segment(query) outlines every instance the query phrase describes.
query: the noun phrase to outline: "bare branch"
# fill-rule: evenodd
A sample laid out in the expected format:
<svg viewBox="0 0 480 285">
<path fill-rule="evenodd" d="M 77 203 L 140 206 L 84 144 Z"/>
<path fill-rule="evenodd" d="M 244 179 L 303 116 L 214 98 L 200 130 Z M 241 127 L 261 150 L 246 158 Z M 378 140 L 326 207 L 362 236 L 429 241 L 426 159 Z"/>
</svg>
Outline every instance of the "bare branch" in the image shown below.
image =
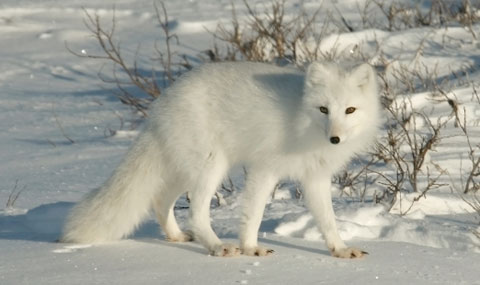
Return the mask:
<svg viewBox="0 0 480 285">
<path fill-rule="evenodd" d="M 18 178 L 15 182 L 15 184 L 11 192 L 8 197 L 8 199 L 6 205 L 6 209 L 10 209 L 13 208 L 16 202 L 20 195 L 26 188 L 26 186 L 25 185 L 22 189 L 18 190 Z"/>
</svg>

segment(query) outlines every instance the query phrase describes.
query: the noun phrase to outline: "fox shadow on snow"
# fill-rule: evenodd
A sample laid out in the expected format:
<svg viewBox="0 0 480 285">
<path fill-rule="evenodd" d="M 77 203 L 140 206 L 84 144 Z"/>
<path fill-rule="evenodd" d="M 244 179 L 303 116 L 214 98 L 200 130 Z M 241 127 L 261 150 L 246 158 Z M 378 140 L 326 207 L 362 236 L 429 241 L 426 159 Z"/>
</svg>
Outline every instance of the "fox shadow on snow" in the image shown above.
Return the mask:
<svg viewBox="0 0 480 285">
<path fill-rule="evenodd" d="M 75 203 L 69 202 L 57 202 L 39 206 L 28 211 L 27 213 L 18 215 L 0 214 L 0 239 L 9 240 L 23 240 L 39 242 L 56 242 L 60 236 L 63 225 L 68 214 Z M 159 226 L 154 219 L 149 219 L 140 226 L 130 238 L 141 242 L 154 243 L 161 243 L 161 246 L 169 246 L 198 253 L 205 254 L 205 249 L 196 245 L 190 245 L 187 243 L 171 243 L 163 242 L 165 236 L 159 231 Z M 314 248 L 310 248 L 296 245 L 276 239 L 263 238 L 259 238 L 259 242 L 267 246 L 271 246 L 275 248 L 283 247 L 288 248 L 294 248 L 299 250 L 328 255 L 327 251 Z M 273 232 L 279 222 L 278 220 L 267 220 L 262 222 L 260 232 Z M 228 233 L 219 238 L 234 239 L 238 238 L 232 233 Z"/>
<path fill-rule="evenodd" d="M 13 240 L 22 240 L 46 242 L 56 242 L 60 236 L 65 220 L 75 203 L 69 202 L 57 202 L 55 203 L 41 205 L 28 211 L 24 214 L 15 215 L 11 215 L 7 213 L 0 214 L 0 239 Z M 146 220 L 135 233 L 131 238 L 147 238 L 152 239 L 157 238 L 161 238 L 158 224 L 153 220 Z"/>
</svg>

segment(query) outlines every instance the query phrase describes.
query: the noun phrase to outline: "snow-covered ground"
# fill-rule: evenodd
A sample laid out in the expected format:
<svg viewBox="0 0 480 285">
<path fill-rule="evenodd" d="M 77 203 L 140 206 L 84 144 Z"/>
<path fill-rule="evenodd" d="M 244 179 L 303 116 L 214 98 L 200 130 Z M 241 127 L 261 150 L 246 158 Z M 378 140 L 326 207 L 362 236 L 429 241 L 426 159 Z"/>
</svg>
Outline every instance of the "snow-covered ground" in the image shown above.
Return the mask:
<svg viewBox="0 0 480 285">
<path fill-rule="evenodd" d="M 75 57 L 65 49 L 65 43 L 79 53 L 95 54 L 99 49 L 83 24 L 84 10 L 97 12 L 108 26 L 113 6 L 116 11 L 118 39 L 125 54 L 132 58 L 138 48 L 144 54 L 151 54 L 156 40 L 162 41 L 162 34 L 155 19 L 152 1 L 34 0 L 1 0 L 0 8 L 0 284 L 191 284 L 333 284 L 377 282 L 381 284 L 480 284 L 480 240 L 472 232 L 480 229 L 478 217 L 459 195 L 448 186 L 429 192 L 404 216 L 399 215 L 417 194 L 409 194 L 389 212 L 383 206 L 346 197 L 336 191 L 334 201 L 340 233 L 347 242 L 368 251 L 370 255 L 358 260 L 342 260 L 331 257 L 302 203 L 289 189 L 279 189 L 267 207 L 260 235 L 261 242 L 274 249 L 276 254 L 263 258 L 213 258 L 197 243 L 174 244 L 165 242 L 153 218 L 145 223 L 130 239 L 100 246 L 71 245 L 55 243 L 68 210 L 87 192 L 101 185 L 119 162 L 134 138 L 139 124 L 138 117 L 116 99 L 109 86 L 99 80 L 97 74 L 102 66 L 102 62 Z M 480 103 L 474 99 L 472 84 L 480 83 L 480 44 L 466 28 L 451 25 L 448 29 L 430 27 L 388 32 L 377 29 L 329 35 L 320 48 L 325 52 L 332 48 L 348 53 L 357 45 L 375 58 L 376 46 L 381 43 L 383 57 L 397 64 L 412 65 L 421 62 L 435 71 L 438 78 L 449 78 L 451 72 L 469 71 L 468 77 L 453 78 L 450 96 L 454 96 L 465 110 L 472 144 L 480 143 Z M 181 41 L 173 46 L 179 53 L 187 55 L 193 64 L 198 64 L 197 55 L 213 46 L 213 38 L 205 29 L 213 30 L 219 21 L 228 22 L 231 15 L 231 0 L 173 0 L 165 2 L 173 31 Z M 468 169 L 467 148 L 464 137 L 451 121 L 444 129 L 442 143 L 430 154 L 430 159 L 448 171 L 441 183 L 460 186 L 462 170 Z M 213 226 L 221 238 L 235 242 L 238 222 L 238 191 L 225 197 L 226 205 L 212 207 Z M 425 93 L 408 94 L 414 107 L 425 111 L 433 121 L 450 113 L 446 101 L 431 101 Z M 337 7 L 345 18 L 359 21 L 355 1 L 338 1 Z M 296 13 L 302 6 L 312 10 L 321 4 L 313 1 L 287 1 L 287 13 Z M 176 213 L 183 226 L 188 211 L 182 199 Z M 6 206 L 13 189 L 23 190 L 13 205 Z M 480 24 L 472 27 L 480 38 Z M 149 69 L 148 58 L 139 60 Z M 332 9 L 331 3 L 327 1 L 324 9 Z M 245 9 L 237 3 L 239 14 Z M 382 186 L 371 185 L 372 192 Z M 113 137 L 110 130 L 119 131 Z"/>
</svg>

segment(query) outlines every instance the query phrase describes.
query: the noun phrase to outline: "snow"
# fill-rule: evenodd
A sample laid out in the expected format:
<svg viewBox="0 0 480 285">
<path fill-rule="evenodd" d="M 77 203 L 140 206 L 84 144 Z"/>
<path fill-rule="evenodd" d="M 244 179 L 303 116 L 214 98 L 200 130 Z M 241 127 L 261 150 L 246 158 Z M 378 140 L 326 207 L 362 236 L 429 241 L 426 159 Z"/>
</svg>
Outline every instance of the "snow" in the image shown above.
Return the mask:
<svg viewBox="0 0 480 285">
<path fill-rule="evenodd" d="M 419 193 L 403 194 L 390 211 L 368 199 L 363 203 L 334 191 L 334 204 L 340 233 L 347 243 L 367 251 L 370 255 L 358 260 L 342 260 L 331 257 L 301 200 L 288 187 L 277 189 L 275 198 L 268 203 L 259 236 L 261 243 L 276 251 L 272 256 L 261 258 L 248 257 L 220 258 L 209 256 L 204 248 L 195 243 L 167 243 L 152 215 L 130 239 L 95 246 L 56 243 L 65 217 L 75 202 L 89 191 L 100 186 L 118 164 L 140 129 L 138 117 L 116 99 L 110 86 L 101 82 L 96 74 L 102 67 L 102 62 L 78 58 L 68 52 L 64 45 L 82 54 L 96 54 L 100 50 L 83 24 L 84 10 L 98 13 L 107 27 L 111 22 L 112 8 L 115 7 L 117 37 L 128 60 L 132 61 L 138 48 L 145 55 L 152 55 L 154 43 L 163 41 L 150 0 L 133 1 L 55 0 L 2 0 L 0 7 L 0 182 L 0 284 L 189 284 L 193 282 L 200 284 L 333 284 L 378 282 L 382 284 L 479 284 L 480 240 L 472 231 L 480 231 L 478 216 L 454 189 L 461 184 L 462 169 L 468 169 L 468 149 L 460 130 L 449 123 L 443 131 L 444 137 L 429 158 L 449 171 L 441 182 L 450 185 L 428 193 L 406 211 Z M 386 77 L 392 80 L 390 67 L 425 65 L 440 78 L 451 79 L 452 85 L 447 96 L 458 101 L 460 115 L 465 114 L 474 145 L 480 142 L 480 104 L 474 100 L 472 84 L 478 87 L 479 74 L 480 41 L 473 38 L 468 30 L 458 25 L 447 28 L 426 27 L 390 32 L 374 29 L 332 34 L 322 41 L 321 50 L 327 53 L 333 46 L 348 57 L 356 52 L 355 46 L 379 60 L 383 57 L 391 61 Z M 206 30 L 214 30 L 217 22 L 228 23 L 231 16 L 231 1 L 165 0 L 173 33 L 178 35 L 180 42 L 174 46 L 178 53 L 187 55 L 193 64 L 200 64 L 197 56 L 213 46 L 213 38 Z M 220 238 L 236 243 L 240 189 L 232 194 L 224 193 L 221 206 L 212 206 L 212 224 Z M 449 114 L 451 108 L 445 101 L 434 101 L 425 91 L 414 94 L 406 90 L 396 99 L 409 98 L 414 108 L 426 111 L 432 121 Z M 289 1 L 286 7 L 287 13 L 296 13 L 301 6 L 313 11 L 320 6 L 316 1 Z M 346 19 L 357 19 L 354 1 L 334 1 Z M 183 227 L 188 213 L 186 201 L 182 199 L 175 211 Z M 13 205 L 5 206 L 16 184 L 16 191 L 23 190 Z M 451 72 L 469 71 L 469 77 L 456 79 Z M 139 58 L 139 63 L 149 68 L 150 57 Z M 245 9 L 239 2 L 235 7 L 240 18 Z M 242 185 L 241 174 L 235 177 L 237 185 Z M 380 186 L 371 184 L 371 194 Z M 333 2 L 324 4 L 325 9 L 332 8 Z M 480 25 L 472 27 L 480 36 Z M 376 48 L 379 43 L 382 48 L 381 54 Z M 423 51 L 417 49 L 423 42 Z"/>
</svg>

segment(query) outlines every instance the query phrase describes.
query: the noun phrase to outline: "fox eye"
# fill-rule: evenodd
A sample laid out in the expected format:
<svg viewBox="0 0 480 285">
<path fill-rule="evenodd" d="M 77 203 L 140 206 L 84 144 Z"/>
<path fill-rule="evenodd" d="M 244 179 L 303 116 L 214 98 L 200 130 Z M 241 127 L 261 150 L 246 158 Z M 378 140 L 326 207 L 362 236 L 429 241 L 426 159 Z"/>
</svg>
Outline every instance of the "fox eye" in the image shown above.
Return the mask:
<svg viewBox="0 0 480 285">
<path fill-rule="evenodd" d="M 356 110 L 356 108 L 354 107 L 348 107 L 345 111 L 346 114 L 350 114 L 355 112 Z"/>
<path fill-rule="evenodd" d="M 325 113 L 323 114 L 328 114 L 329 112 L 328 108 L 323 106 L 322 106 L 320 107 L 319 108 L 320 112 Z"/>
</svg>

